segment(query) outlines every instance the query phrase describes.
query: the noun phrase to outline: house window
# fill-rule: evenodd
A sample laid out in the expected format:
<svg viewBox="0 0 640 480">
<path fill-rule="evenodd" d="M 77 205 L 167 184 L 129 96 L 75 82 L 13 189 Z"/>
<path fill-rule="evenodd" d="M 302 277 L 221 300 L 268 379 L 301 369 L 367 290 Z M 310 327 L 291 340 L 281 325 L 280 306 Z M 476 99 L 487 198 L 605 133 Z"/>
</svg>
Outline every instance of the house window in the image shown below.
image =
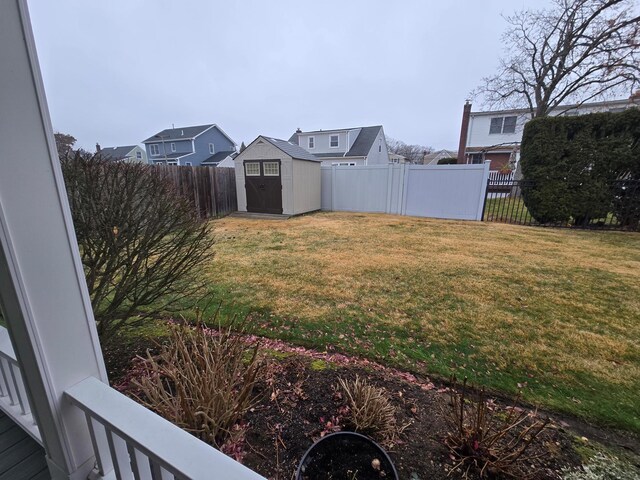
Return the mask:
<svg viewBox="0 0 640 480">
<path fill-rule="evenodd" d="M 167 161 L 167 165 L 172 165 L 177 166 L 178 164 L 178 162 L 176 161 Z"/>
<path fill-rule="evenodd" d="M 501 134 L 514 133 L 515 131 L 517 116 L 508 116 L 506 117 L 497 117 L 491 118 L 490 129 L 489 134 Z"/>
<path fill-rule="evenodd" d="M 339 145 L 339 135 L 331 135 L 330 138 L 330 147 L 335 148 L 337 148 Z"/>
<path fill-rule="evenodd" d="M 136 154 L 136 159 L 142 159 L 142 153 L 139 151 L 137 151 Z"/>
<path fill-rule="evenodd" d="M 171 142 L 173 143 L 170 144 L 171 152 L 176 152 L 176 148 L 175 143 Z"/>
<path fill-rule="evenodd" d="M 508 117 L 504 117 L 504 121 L 502 131 L 503 135 L 505 133 L 513 133 L 515 132 L 517 116 L 508 116 Z"/>
<path fill-rule="evenodd" d="M 260 176 L 260 164 L 257 162 L 248 162 L 246 163 L 245 164 L 245 170 L 246 176 Z"/>
<path fill-rule="evenodd" d="M 150 147 L 150 151 L 151 155 L 156 156 L 160 154 L 159 149 L 159 145 L 157 144 L 151 144 Z"/>
<path fill-rule="evenodd" d="M 484 160 L 484 155 L 485 154 L 481 153 L 470 154 L 470 163 L 473 164 L 482 164 Z"/>
<path fill-rule="evenodd" d="M 280 166 L 278 162 L 265 162 L 263 163 L 263 167 L 264 175 L 267 176 L 279 176 L 279 166 Z"/>
<path fill-rule="evenodd" d="M 332 163 L 332 166 L 354 166 L 357 164 L 354 162 L 336 162 Z"/>
<path fill-rule="evenodd" d="M 192 162 L 185 162 L 185 166 L 192 166 Z"/>
<path fill-rule="evenodd" d="M 313 149 L 315 145 L 315 138 L 313 137 L 308 137 L 308 147 L 309 149 Z"/>
<path fill-rule="evenodd" d="M 381 152 L 381 140 L 379 140 L 379 146 L 378 150 L 380 154 Z"/>
<path fill-rule="evenodd" d="M 209 152 L 210 154 L 214 154 L 215 152 L 215 148 L 213 143 L 209 143 Z"/>
</svg>

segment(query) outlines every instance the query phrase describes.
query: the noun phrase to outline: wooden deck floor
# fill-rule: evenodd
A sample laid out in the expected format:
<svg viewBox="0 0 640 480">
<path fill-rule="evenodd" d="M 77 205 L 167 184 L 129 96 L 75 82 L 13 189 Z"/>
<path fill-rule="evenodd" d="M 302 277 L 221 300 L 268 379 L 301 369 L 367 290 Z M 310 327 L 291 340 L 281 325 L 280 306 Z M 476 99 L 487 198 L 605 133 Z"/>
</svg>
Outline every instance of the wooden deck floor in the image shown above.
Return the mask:
<svg viewBox="0 0 640 480">
<path fill-rule="evenodd" d="M 43 480 L 51 478 L 47 467 L 44 448 L 0 410 L 0 480 Z"/>
</svg>

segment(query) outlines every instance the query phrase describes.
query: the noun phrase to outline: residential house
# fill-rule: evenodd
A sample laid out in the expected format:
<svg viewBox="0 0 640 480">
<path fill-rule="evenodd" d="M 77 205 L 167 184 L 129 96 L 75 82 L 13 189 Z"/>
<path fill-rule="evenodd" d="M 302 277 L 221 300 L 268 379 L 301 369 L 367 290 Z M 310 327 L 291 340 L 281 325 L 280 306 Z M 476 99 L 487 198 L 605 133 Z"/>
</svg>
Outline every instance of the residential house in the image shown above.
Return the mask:
<svg viewBox="0 0 640 480">
<path fill-rule="evenodd" d="M 139 146 L 135 145 L 112 147 L 102 147 L 98 144 L 96 144 L 96 153 L 101 155 L 105 159 L 116 161 L 135 162 L 147 163 L 147 156 L 146 151 Z"/>
<path fill-rule="evenodd" d="M 322 160 L 322 166 L 341 165 L 389 165 L 389 154 L 382 125 L 375 126 L 340 129 L 311 131 L 305 132 L 299 129 L 290 137 L 289 142 L 298 145 Z"/>
<path fill-rule="evenodd" d="M 155 164 L 179 165 L 186 166 L 215 165 L 236 151 L 236 143 L 218 126 L 214 124 L 180 127 L 163 130 L 145 140 L 144 144 L 149 162 Z"/>
<path fill-rule="evenodd" d="M 389 153 L 389 163 L 394 164 L 402 164 L 406 163 L 406 157 L 403 156 L 396 153 Z"/>
<path fill-rule="evenodd" d="M 4 321 L 0 333 L 0 477 L 8 479 L 194 479 L 265 480 L 261 476 L 115 390 L 109 384 L 81 261 L 55 143 L 26 0 L 7 0 L 0 3 L 0 57 L 4 72 L 0 77 L 0 159 L 9 159 L 21 152 L 20 162 L 3 161 L 0 182 L 0 309 Z"/>
<path fill-rule="evenodd" d="M 451 150 L 443 149 L 438 151 L 432 152 L 424 155 L 423 160 L 423 165 L 438 165 L 440 160 L 455 158 L 457 158 L 457 152 Z"/>
<path fill-rule="evenodd" d="M 464 106 L 461 126 L 461 130 L 457 160 L 457 164 L 479 164 L 487 160 L 491 161 L 490 169 L 492 178 L 496 176 L 500 171 L 510 170 L 515 172 L 519 164 L 520 154 L 520 147 L 524 126 L 531 117 L 529 109 L 515 109 L 495 111 L 472 111 L 472 105 L 468 100 Z M 559 106 L 549 113 L 553 116 L 561 115 L 570 116 L 601 112 L 618 112 L 628 108 L 637 107 L 640 97 L 637 92 L 628 99 L 606 101 L 563 106 Z"/>
</svg>

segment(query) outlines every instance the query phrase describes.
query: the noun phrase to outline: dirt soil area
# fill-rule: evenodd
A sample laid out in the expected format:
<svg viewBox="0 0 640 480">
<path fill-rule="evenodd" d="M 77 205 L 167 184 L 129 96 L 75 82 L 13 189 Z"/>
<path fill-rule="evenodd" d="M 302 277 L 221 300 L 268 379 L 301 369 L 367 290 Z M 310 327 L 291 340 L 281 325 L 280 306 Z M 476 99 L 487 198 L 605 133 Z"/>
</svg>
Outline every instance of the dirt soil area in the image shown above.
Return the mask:
<svg viewBox="0 0 640 480">
<path fill-rule="evenodd" d="M 230 453 L 244 464 L 270 479 L 287 480 L 294 478 L 300 461 L 309 447 L 325 435 L 350 428 L 344 416 L 344 397 L 338 393 L 338 379 L 354 380 L 357 376 L 385 390 L 395 408 L 397 425 L 405 427 L 395 441 L 387 442 L 374 436 L 375 440 L 384 445 L 396 468 L 401 479 L 418 480 L 454 478 L 479 478 L 472 470 L 458 469 L 451 471 L 458 462 L 444 443 L 448 431 L 443 412 L 450 408 L 450 386 L 372 362 L 336 353 L 319 352 L 268 339 L 261 339 L 268 358 L 265 379 L 260 381 L 255 391 L 257 402 L 244 420 L 245 436 L 240 445 L 233 445 Z M 537 474 L 531 478 L 559 479 L 563 469 L 578 467 L 583 462 L 585 447 L 591 448 L 600 441 L 608 448 L 627 451 L 637 461 L 640 456 L 640 442 L 633 434 L 594 427 L 574 418 L 538 412 L 537 417 L 551 418 L 550 424 L 528 450 L 535 458 L 524 467 Z M 117 387 L 126 393 L 126 363 L 122 358 L 131 358 L 131 353 L 140 354 L 155 344 L 146 338 L 119 348 L 112 347 L 107 353 L 107 367 Z M 512 400 L 496 398 L 495 407 L 499 416 L 513 406 Z"/>
</svg>

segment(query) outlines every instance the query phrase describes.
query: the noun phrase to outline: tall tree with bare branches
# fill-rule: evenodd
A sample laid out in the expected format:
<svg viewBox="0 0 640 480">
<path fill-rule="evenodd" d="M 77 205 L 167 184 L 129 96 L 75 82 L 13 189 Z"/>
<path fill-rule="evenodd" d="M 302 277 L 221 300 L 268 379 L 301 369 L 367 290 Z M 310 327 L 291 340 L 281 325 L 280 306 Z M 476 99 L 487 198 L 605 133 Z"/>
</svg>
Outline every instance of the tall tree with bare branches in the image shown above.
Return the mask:
<svg viewBox="0 0 640 480">
<path fill-rule="evenodd" d="M 499 69 L 495 75 L 483 78 L 482 85 L 473 92 L 482 96 L 490 107 L 529 109 L 532 117 L 546 116 L 553 108 L 568 104 L 579 104 L 623 94 L 628 95 L 640 85 L 640 17 L 636 0 L 554 0 L 552 9 L 521 11 L 505 18 L 511 27 L 503 34 L 506 55 L 500 59 Z"/>
</svg>

